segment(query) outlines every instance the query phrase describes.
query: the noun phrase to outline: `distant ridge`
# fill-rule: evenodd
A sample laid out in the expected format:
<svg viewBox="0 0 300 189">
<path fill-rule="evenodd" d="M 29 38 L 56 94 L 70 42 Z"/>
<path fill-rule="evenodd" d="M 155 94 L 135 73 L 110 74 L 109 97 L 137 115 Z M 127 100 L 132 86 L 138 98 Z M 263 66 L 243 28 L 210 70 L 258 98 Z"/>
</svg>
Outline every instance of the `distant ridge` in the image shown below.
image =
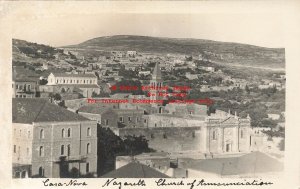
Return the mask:
<svg viewBox="0 0 300 189">
<path fill-rule="evenodd" d="M 76 45 L 66 46 L 62 48 L 69 48 L 90 50 L 113 51 L 115 50 L 120 51 L 127 51 L 132 50 L 144 53 L 166 53 L 192 55 L 196 57 L 200 54 L 209 59 L 217 62 L 232 63 L 272 67 L 284 67 L 285 63 L 285 52 L 284 48 L 269 48 L 256 46 L 252 45 L 228 42 L 221 42 L 210 40 L 186 38 L 187 39 L 179 38 L 174 38 L 152 37 L 146 36 L 124 35 L 116 35 L 114 36 L 107 36 L 94 38 Z"/>
</svg>

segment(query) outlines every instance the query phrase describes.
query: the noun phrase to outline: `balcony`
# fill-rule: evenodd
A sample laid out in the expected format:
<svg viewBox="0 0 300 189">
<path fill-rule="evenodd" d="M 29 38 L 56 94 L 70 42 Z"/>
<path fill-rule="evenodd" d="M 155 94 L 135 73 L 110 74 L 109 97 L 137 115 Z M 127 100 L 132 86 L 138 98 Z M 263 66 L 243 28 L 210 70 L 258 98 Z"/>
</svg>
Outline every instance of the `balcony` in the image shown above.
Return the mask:
<svg viewBox="0 0 300 189">
<path fill-rule="evenodd" d="M 76 156 L 59 156 L 57 159 L 56 157 L 54 162 L 86 162 L 87 156 L 83 155 L 78 155 Z"/>
</svg>

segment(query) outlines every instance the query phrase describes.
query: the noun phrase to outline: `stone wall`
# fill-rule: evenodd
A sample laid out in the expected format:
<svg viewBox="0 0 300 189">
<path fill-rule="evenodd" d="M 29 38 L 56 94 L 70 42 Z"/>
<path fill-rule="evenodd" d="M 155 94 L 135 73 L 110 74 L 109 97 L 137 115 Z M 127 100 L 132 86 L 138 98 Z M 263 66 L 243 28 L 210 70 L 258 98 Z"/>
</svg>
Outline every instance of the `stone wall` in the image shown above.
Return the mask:
<svg viewBox="0 0 300 189">
<path fill-rule="evenodd" d="M 177 151 L 201 151 L 201 136 L 200 138 L 201 132 L 201 127 L 164 127 L 166 128 L 161 127 L 162 128 L 131 128 L 115 129 L 117 134 L 118 131 L 119 136 L 123 137 L 127 135 L 144 136 L 149 140 L 149 147 L 158 151 L 172 152 Z"/>
</svg>

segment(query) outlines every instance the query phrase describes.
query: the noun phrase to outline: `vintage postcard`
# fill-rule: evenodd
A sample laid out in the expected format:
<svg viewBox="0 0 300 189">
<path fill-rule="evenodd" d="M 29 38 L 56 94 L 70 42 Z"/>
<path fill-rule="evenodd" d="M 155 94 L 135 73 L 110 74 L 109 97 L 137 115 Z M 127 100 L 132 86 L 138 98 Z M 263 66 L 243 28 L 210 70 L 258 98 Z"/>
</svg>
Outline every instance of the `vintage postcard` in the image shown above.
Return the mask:
<svg viewBox="0 0 300 189">
<path fill-rule="evenodd" d="M 1 142 L 3 146 L 1 160 L 5 168 L 0 171 L 3 188 L 34 188 L 53 187 L 86 188 L 184 188 L 188 189 L 207 188 L 296 188 L 300 185 L 299 130 L 297 122 L 299 87 L 299 49 L 300 27 L 299 16 L 300 4 L 296 2 L 268 1 L 254 2 L 206 1 L 193 2 L 185 1 L 172 2 L 162 1 L 129 2 L 121 1 L 56 1 L 0 2 L 2 51 L 1 94 L 4 133 Z"/>
</svg>

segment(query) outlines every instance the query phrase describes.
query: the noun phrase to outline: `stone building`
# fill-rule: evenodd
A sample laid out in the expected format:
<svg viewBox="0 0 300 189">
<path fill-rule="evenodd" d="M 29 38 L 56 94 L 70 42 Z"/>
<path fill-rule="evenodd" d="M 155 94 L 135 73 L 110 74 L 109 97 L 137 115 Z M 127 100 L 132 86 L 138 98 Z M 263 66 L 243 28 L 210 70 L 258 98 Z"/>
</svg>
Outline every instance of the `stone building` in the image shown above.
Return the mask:
<svg viewBox="0 0 300 189">
<path fill-rule="evenodd" d="M 14 132 L 13 139 L 13 176 L 18 177 L 20 173 L 20 168 L 28 166 L 24 174 L 34 177 L 75 177 L 88 174 L 95 175 L 97 170 L 97 123 L 58 106 L 49 103 L 43 99 L 13 99 L 13 128 Z"/>
<path fill-rule="evenodd" d="M 78 113 L 83 116 L 93 120 L 97 120 L 97 122 L 102 124 L 104 126 L 113 128 L 132 127 L 142 127 L 143 125 L 143 121 L 142 117 L 144 113 L 144 111 L 140 109 L 120 109 L 104 108 L 100 108 L 96 106 L 86 106 L 86 107 L 79 108 Z"/>
<path fill-rule="evenodd" d="M 207 115 L 207 113 L 208 109 L 206 105 L 192 104 L 186 104 L 173 103 L 169 104 L 166 104 L 165 109 L 164 107 L 164 112 L 175 115 Z"/>
<path fill-rule="evenodd" d="M 31 98 L 36 97 L 38 85 L 38 78 L 29 76 L 28 73 L 26 75 L 22 75 L 20 72 L 19 74 L 16 67 L 13 67 L 12 80 L 12 97 L 15 98 Z M 26 69 L 24 68 L 23 68 L 21 69 Z"/>
<path fill-rule="evenodd" d="M 143 127 L 134 128 L 130 127 L 116 128 L 111 129 L 118 135 L 122 137 L 128 135 L 145 136 L 149 143 L 149 147 L 161 151 L 169 152 L 184 151 L 197 151 L 203 153 L 214 153 L 218 154 L 223 153 L 234 153 L 250 151 L 250 137 L 251 135 L 250 118 L 244 119 L 238 118 L 237 116 L 227 115 L 223 117 L 197 116 L 188 115 L 182 116 L 167 114 L 154 114 L 150 115 L 143 115 Z"/>
<path fill-rule="evenodd" d="M 97 84 L 97 79 L 96 75 L 92 74 L 75 74 L 57 73 L 51 73 L 48 77 L 48 83 L 47 85 L 69 84 L 74 85 L 83 85 L 81 84 L 88 85 Z"/>
<path fill-rule="evenodd" d="M 97 83 L 97 77 L 93 74 L 76 74 L 56 73 L 51 73 L 48 77 L 48 81 L 47 85 L 41 86 L 40 87 L 41 94 L 45 97 L 47 97 L 47 94 L 52 93 L 78 93 L 82 95 L 84 96 L 82 97 L 92 97 L 94 93 L 95 94 L 100 94 L 101 90 Z"/>
</svg>

